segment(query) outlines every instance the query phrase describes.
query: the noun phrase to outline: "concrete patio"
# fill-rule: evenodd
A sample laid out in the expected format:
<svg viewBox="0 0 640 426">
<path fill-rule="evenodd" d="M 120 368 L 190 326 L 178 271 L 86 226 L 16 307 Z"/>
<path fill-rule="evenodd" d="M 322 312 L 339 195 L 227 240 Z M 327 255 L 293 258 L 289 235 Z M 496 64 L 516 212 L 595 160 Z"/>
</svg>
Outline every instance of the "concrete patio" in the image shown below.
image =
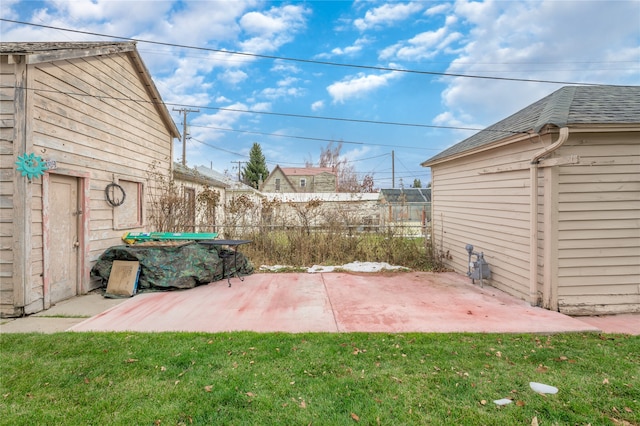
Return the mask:
<svg viewBox="0 0 640 426">
<path fill-rule="evenodd" d="M 128 299 L 106 299 L 97 294 L 76 297 L 34 316 L 13 320 L 2 320 L 0 332 L 113 331 L 136 331 L 147 332 L 180 331 L 215 332 L 247 330 L 262 332 L 457 332 L 512 333 L 609 332 L 640 334 L 640 315 L 623 315 L 608 317 L 573 317 L 531 306 L 494 288 L 472 285 L 467 277 L 454 273 L 409 272 L 405 273 L 292 273 L 284 274 L 260 273 L 245 277 L 243 282 L 234 277 L 230 288 L 225 280 L 183 291 L 143 293 Z"/>
</svg>

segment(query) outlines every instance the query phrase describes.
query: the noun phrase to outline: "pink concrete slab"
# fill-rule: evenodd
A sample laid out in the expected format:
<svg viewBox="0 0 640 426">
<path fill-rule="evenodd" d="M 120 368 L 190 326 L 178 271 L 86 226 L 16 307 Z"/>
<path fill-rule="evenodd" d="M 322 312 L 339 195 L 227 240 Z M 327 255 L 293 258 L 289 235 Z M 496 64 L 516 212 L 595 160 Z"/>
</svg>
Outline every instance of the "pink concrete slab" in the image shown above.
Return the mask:
<svg viewBox="0 0 640 426">
<path fill-rule="evenodd" d="M 575 318 L 600 329 L 605 333 L 620 333 L 634 335 L 640 335 L 640 314 L 621 314 L 617 315 L 593 316 L 582 316 Z"/>
<path fill-rule="evenodd" d="M 232 278 L 232 287 L 228 287 L 226 280 L 220 281 L 188 290 L 140 294 L 118 306 L 91 318 L 71 328 L 72 331 L 183 331 L 216 332 L 249 330 L 263 332 L 272 331 L 293 332 L 305 332 L 336 331 L 336 323 L 320 276 L 305 274 L 254 274 L 241 280 Z"/>
<path fill-rule="evenodd" d="M 561 314 L 533 307 L 494 288 L 474 286 L 466 277 L 453 273 L 412 272 L 408 273 L 378 274 L 324 273 L 320 274 L 254 274 L 241 281 L 236 278 L 232 279 L 232 287 L 228 287 L 225 280 L 188 290 L 140 294 L 121 304 L 72 327 L 70 331 L 189 331 L 212 332 L 247 330 L 267 332 L 497 332 L 548 333 L 574 331 L 598 331 L 597 327 Z"/>
<path fill-rule="evenodd" d="M 339 331 L 344 332 L 364 331 L 369 332 L 511 332 L 544 333 L 586 331 L 599 331 L 596 327 L 562 314 L 531 306 L 494 288 L 472 285 L 468 278 L 454 273 L 435 273 L 415 272 L 386 276 L 380 275 L 324 274 L 325 284 L 335 313 Z"/>
</svg>

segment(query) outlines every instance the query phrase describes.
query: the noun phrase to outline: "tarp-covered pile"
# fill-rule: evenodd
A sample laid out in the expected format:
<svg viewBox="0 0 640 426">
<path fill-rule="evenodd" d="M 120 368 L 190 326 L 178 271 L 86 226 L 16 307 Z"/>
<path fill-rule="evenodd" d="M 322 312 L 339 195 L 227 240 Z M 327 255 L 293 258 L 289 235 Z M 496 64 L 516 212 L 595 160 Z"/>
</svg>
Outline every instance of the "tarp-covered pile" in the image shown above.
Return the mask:
<svg viewBox="0 0 640 426">
<path fill-rule="evenodd" d="M 252 273 L 254 268 L 250 261 L 240 252 L 232 256 L 224 256 L 224 252 L 230 252 L 218 246 L 188 243 L 180 246 L 150 246 L 124 245 L 111 247 L 104 252 L 91 270 L 91 276 L 101 279 L 104 286 L 108 282 L 114 260 L 120 260 L 139 261 L 141 268 L 137 287 L 138 291 L 155 290 L 185 289 L 220 280 L 231 274 L 247 275 Z"/>
</svg>

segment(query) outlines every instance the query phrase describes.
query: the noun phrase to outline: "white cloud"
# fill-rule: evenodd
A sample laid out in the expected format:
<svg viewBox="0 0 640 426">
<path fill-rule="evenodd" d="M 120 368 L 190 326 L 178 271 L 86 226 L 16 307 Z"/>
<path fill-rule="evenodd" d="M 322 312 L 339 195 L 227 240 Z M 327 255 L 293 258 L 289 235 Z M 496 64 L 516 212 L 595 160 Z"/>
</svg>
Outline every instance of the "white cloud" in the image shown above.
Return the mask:
<svg viewBox="0 0 640 426">
<path fill-rule="evenodd" d="M 462 0 L 455 3 L 455 13 L 461 25 L 470 27 L 465 46 L 459 52 L 447 71 L 451 73 L 566 82 L 580 82 L 614 84 L 640 84 L 640 74 L 637 65 L 640 54 L 638 43 L 640 35 L 637 21 L 628 17 L 640 15 L 640 2 L 606 2 L 602 1 L 582 2 L 535 1 L 507 2 L 473 2 Z M 563 84 L 550 84 L 501 81 L 496 79 L 442 78 L 448 87 L 441 93 L 445 112 L 437 117 L 441 124 L 448 122 L 458 126 L 467 123 L 481 123 L 484 127 L 512 114 L 559 88 Z M 602 36 L 612 32 L 611 22 L 616 22 L 615 37 Z M 627 68 L 621 72 L 615 68 Z"/>
<path fill-rule="evenodd" d="M 194 126 L 191 131 L 192 136 L 197 139 L 204 141 L 217 139 L 225 135 L 219 130 L 210 127 L 226 128 L 232 128 L 234 124 L 247 114 L 239 111 L 248 109 L 246 105 L 242 103 L 234 103 L 226 106 L 224 110 L 219 110 L 212 114 L 200 113 L 196 115 L 190 116 L 190 123 Z M 230 111 L 232 110 L 239 110 L 237 111 Z"/>
<path fill-rule="evenodd" d="M 347 78 L 339 82 L 334 83 L 328 86 L 327 90 L 332 98 L 334 103 L 344 103 L 344 101 L 354 98 L 358 98 L 377 89 L 386 86 L 392 80 L 401 77 L 400 72 L 390 72 L 383 74 L 374 74 L 366 75 L 362 73 Z"/>
<path fill-rule="evenodd" d="M 444 13 L 450 10 L 451 9 L 451 5 L 447 3 L 443 3 L 432 7 L 426 10 L 424 14 L 428 16 L 436 15 Z"/>
<path fill-rule="evenodd" d="M 320 100 L 312 103 L 311 106 L 312 111 L 314 111 L 314 112 L 322 110 L 324 107 L 324 101 Z"/>
<path fill-rule="evenodd" d="M 393 58 L 402 60 L 415 61 L 430 59 L 444 52 L 457 41 L 462 39 L 463 35 L 459 32 L 451 30 L 451 28 L 458 20 L 453 16 L 448 16 L 445 21 L 445 25 L 435 30 L 422 32 L 408 40 L 399 42 L 385 48 L 380 51 L 379 56 L 379 60 L 388 60 Z"/>
<path fill-rule="evenodd" d="M 293 35 L 305 28 L 307 16 L 311 10 L 299 5 L 286 5 L 282 7 L 273 7 L 267 11 L 263 12 L 252 11 L 246 14 L 240 19 L 239 23 L 245 33 L 252 37 L 240 43 L 243 51 L 254 53 L 262 53 L 275 51 L 281 46 L 293 40 Z"/>
<path fill-rule="evenodd" d="M 270 111 L 272 106 L 273 105 L 269 102 L 259 102 L 261 103 L 256 103 L 251 105 L 251 110 L 255 111 L 266 112 Z"/>
<path fill-rule="evenodd" d="M 299 79 L 294 77 L 287 77 L 283 79 L 282 79 L 277 82 L 277 85 L 281 87 L 290 86 L 299 81 Z"/>
<path fill-rule="evenodd" d="M 407 41 L 406 45 L 398 49 L 395 55 L 398 59 L 413 60 L 427 59 L 436 56 L 440 50 L 461 37 L 459 33 L 448 34 L 447 29 L 443 27 L 435 31 L 424 32 Z"/>
<path fill-rule="evenodd" d="M 270 71 L 274 72 L 279 73 L 284 73 L 286 72 L 296 74 L 301 72 L 300 68 L 295 65 L 291 63 L 286 62 L 280 59 L 274 60 L 274 64 Z"/>
<path fill-rule="evenodd" d="M 352 56 L 362 51 L 365 46 L 373 42 L 370 38 L 364 37 L 359 37 L 351 46 L 333 48 L 329 53 L 322 53 L 315 56 L 318 58 L 329 58 L 337 56 Z"/>
<path fill-rule="evenodd" d="M 226 70 L 218 75 L 218 79 L 226 83 L 234 86 L 242 82 L 248 78 L 248 75 L 244 72 L 240 70 Z"/>
<path fill-rule="evenodd" d="M 359 18 L 354 21 L 354 25 L 361 31 L 383 26 L 388 26 L 407 19 L 412 15 L 422 10 L 423 8 L 423 4 L 419 2 L 413 2 L 409 3 L 392 3 L 383 5 L 367 11 L 365 14 L 364 18 Z"/>
<path fill-rule="evenodd" d="M 363 145 L 356 148 L 346 150 L 342 156 L 349 161 L 354 161 L 364 157 L 365 156 L 370 154 L 372 150 L 370 146 Z"/>
<path fill-rule="evenodd" d="M 276 88 L 266 88 L 261 91 L 260 94 L 263 97 L 273 101 L 282 98 L 293 98 L 302 96 L 305 92 L 303 88 L 281 86 Z"/>
</svg>

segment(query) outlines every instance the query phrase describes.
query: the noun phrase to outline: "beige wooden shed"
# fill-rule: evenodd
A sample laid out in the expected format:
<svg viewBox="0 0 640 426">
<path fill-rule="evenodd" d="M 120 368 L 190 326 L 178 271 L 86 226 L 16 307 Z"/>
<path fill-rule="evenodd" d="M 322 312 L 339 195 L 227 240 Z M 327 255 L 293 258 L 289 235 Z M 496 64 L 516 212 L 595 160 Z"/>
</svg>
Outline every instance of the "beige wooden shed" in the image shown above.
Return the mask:
<svg viewBox="0 0 640 426">
<path fill-rule="evenodd" d="M 469 271 L 467 244 L 473 245 L 476 252 L 483 252 L 493 274 L 487 283 L 536 305 L 569 314 L 582 315 L 640 312 L 640 86 L 569 86 L 560 89 L 507 118 L 460 142 L 422 163 L 432 171 L 432 238 L 440 259 L 448 266 L 461 273 Z"/>
<path fill-rule="evenodd" d="M 47 43 L 0 43 L 0 316 L 9 317 L 39 312 L 59 301 L 91 290 L 90 268 L 105 248 L 119 244 L 125 231 L 145 231 L 148 200 L 146 195 L 154 183 L 148 180 L 149 166 L 171 173 L 173 141 L 179 134 L 133 42 Z"/>
</svg>

